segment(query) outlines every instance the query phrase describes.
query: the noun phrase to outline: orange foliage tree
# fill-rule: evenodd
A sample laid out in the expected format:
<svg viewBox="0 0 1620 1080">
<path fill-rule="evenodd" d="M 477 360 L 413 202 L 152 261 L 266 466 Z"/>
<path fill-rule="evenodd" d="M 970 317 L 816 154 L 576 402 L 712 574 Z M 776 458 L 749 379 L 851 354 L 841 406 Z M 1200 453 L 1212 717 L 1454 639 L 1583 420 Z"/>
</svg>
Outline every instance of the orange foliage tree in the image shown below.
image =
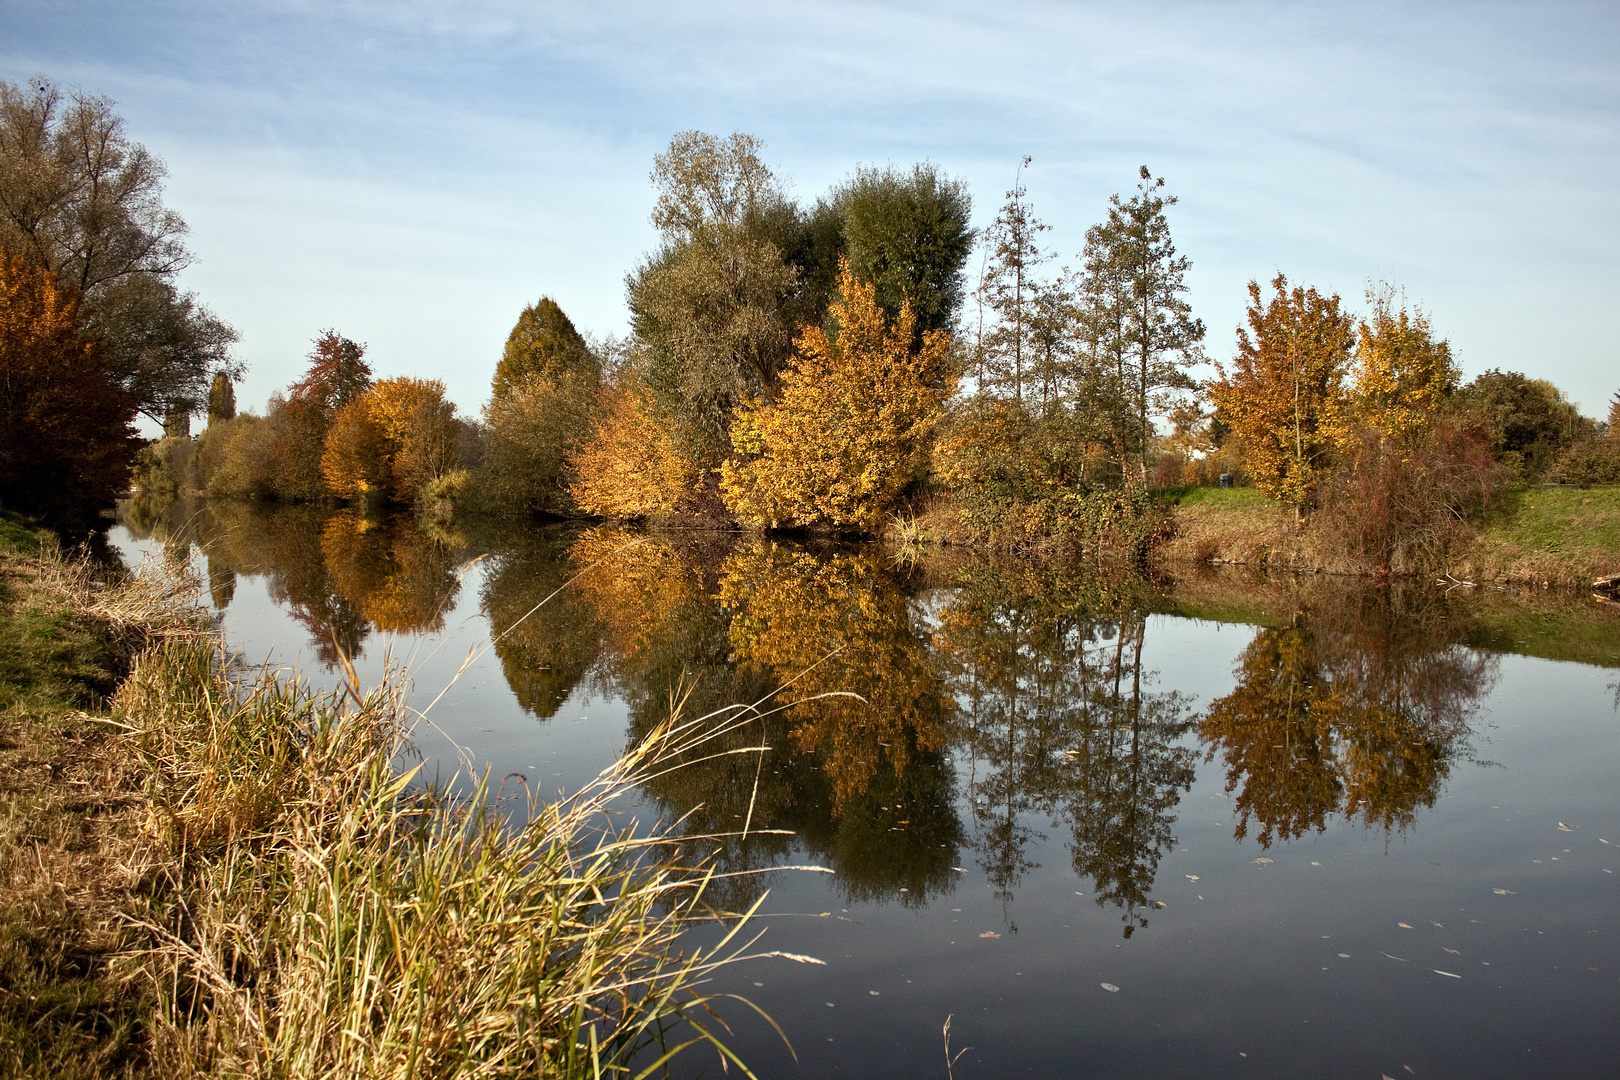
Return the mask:
<svg viewBox="0 0 1620 1080">
<path fill-rule="evenodd" d="M 656 517 L 672 513 L 695 485 L 696 475 L 686 456 L 681 453 L 669 427 L 654 410 L 646 395 L 635 385 L 604 389 L 599 396 L 596 420 L 585 441 L 566 455 L 568 471 L 573 475 L 568 489 L 577 507 L 588 514 L 627 519 Z"/>
<path fill-rule="evenodd" d="M 40 514 L 46 520 L 73 528 L 89 527 L 128 483 L 135 448 L 134 401 L 114 384 L 94 349 L 80 338 L 77 305 L 59 286 L 54 275 L 18 256 L 0 259 L 0 503 L 11 509 Z"/>
<path fill-rule="evenodd" d="M 1341 310 L 1338 296 L 1324 297 L 1313 288 L 1289 287 L 1281 273 L 1273 281 L 1274 296 L 1264 303 L 1258 282 L 1249 282 L 1248 329 L 1239 328 L 1237 350 L 1230 373 L 1219 363 L 1211 394 L 1222 418 L 1241 441 L 1245 464 L 1261 492 L 1294 506 L 1296 517 L 1311 504 L 1343 433 L 1343 383 L 1355 341 L 1354 318 Z"/>
<path fill-rule="evenodd" d="M 340 409 L 327 434 L 320 463 L 321 472 L 329 490 L 340 497 L 357 498 L 381 489 L 394 501 L 413 504 L 423 485 L 453 469 L 457 463 L 460 427 L 441 381 L 401 377 L 382 380 Z"/>
<path fill-rule="evenodd" d="M 828 309 L 833 333 L 808 325 L 795 343 L 795 357 L 783 372 L 774 399 L 737 409 L 731 433 L 732 443 L 744 459 L 725 462 L 720 486 L 728 508 L 744 522 L 764 527 L 827 525 L 871 531 L 887 516 L 903 489 L 920 474 L 926 461 L 927 441 L 957 380 L 946 368 L 951 335 L 941 330 L 916 334 L 916 318 L 908 300 L 891 323 L 877 302 L 874 287 L 857 279 L 845 260 L 840 266 L 839 297 Z"/>
</svg>

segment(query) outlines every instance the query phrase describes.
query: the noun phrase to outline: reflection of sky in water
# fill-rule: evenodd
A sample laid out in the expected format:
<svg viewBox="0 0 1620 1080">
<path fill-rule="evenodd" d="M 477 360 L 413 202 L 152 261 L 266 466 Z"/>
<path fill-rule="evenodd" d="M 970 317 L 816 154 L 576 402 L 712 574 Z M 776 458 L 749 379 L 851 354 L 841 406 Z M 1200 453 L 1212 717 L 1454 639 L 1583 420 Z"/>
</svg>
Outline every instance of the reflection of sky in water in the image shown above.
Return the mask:
<svg viewBox="0 0 1620 1080">
<path fill-rule="evenodd" d="M 1162 614 L 1089 626 L 1090 640 L 1048 635 L 1053 664 L 1018 669 L 1019 713 L 981 703 L 979 729 L 963 726 L 969 697 L 995 681 L 998 635 L 1029 611 L 1026 644 L 1060 617 L 1008 584 L 972 619 L 968 576 L 921 581 L 905 603 L 883 598 L 884 566 L 783 550 L 724 578 L 645 560 L 593 585 L 599 603 L 653 595 L 697 606 L 714 625 L 676 634 L 659 610 L 634 610 L 597 628 L 605 650 L 546 721 L 521 708 L 494 651 L 455 672 L 491 632 L 481 606 L 492 575 L 518 572 L 495 558 L 472 563 L 436 633 L 367 635 L 356 667 L 371 682 L 389 658 L 409 665 L 418 706 L 450 685 L 417 742 L 444 775 L 457 766 L 452 740 L 497 777 L 522 771 L 546 790 L 576 787 L 615 756 L 682 657 L 701 693 L 738 690 L 737 659 L 791 665 L 838 634 L 865 641 L 871 663 L 829 667 L 825 678 L 880 695 L 882 676 L 915 660 L 904 626 L 966 642 L 947 680 L 962 713 L 944 720 L 945 749 L 913 748 L 903 783 L 882 771 L 843 793 L 819 771 L 844 769 L 833 751 L 775 755 L 763 792 L 775 821 L 794 825 L 799 841 L 731 853 L 732 865 L 810 861 L 846 866 L 846 875 L 768 874 L 768 947 L 825 958 L 826 968 L 767 961 L 728 972 L 722 985 L 755 1000 L 784 1026 L 800 1056 L 796 1067 L 769 1030 L 733 1009 L 738 1048 L 761 1075 L 942 1076 L 940 1026 L 951 1013 L 953 1046 L 971 1046 L 955 1076 L 1446 1076 L 1600 1075 L 1620 1067 L 1620 884 L 1620 806 L 1614 782 L 1620 760 L 1612 672 L 1571 663 L 1443 648 L 1418 610 L 1409 627 L 1354 598 L 1356 583 L 1319 583 L 1314 621 L 1268 629 Z M 1075 806 L 1073 792 L 1133 782 L 1128 767 L 1076 781 L 1073 714 L 1074 648 L 1107 676 L 1114 657 L 1132 657 L 1138 639 L 1144 695 L 1181 694 L 1179 739 L 1157 748 L 1158 762 L 1185 762 L 1193 782 L 1160 806 L 1166 845 L 1109 857 L 1148 868 L 1143 901 L 1129 909 L 1094 903 L 1097 884 L 1076 872 L 1076 812 L 1100 835 L 1131 838 L 1130 803 Z M 1239 701 L 1235 671 L 1248 657 L 1246 706 L 1310 696 L 1319 722 L 1351 733 L 1330 746 L 1341 781 L 1358 738 L 1389 776 L 1423 781 L 1404 828 L 1368 828 L 1331 813 L 1296 839 L 1235 840 L 1237 794 L 1307 801 L 1313 791 L 1289 785 L 1301 758 L 1293 742 L 1246 744 L 1247 721 L 1228 727 L 1222 743 L 1200 741 L 1197 724 L 1218 701 Z M 223 622 L 245 659 L 290 663 L 312 656 L 312 634 L 271 597 L 266 576 L 240 575 Z M 1357 702 L 1323 694 L 1328 682 L 1466 714 L 1468 730 L 1427 750 L 1352 714 Z M 719 827 L 736 802 L 738 775 L 709 771 L 696 786 L 659 791 L 661 799 L 705 798 Z M 985 793 L 1012 800 L 1017 873 L 993 882 L 996 813 Z M 849 611 L 823 624 L 778 602 L 812 596 Z M 1237 743 L 1251 768 L 1228 795 L 1228 749 Z M 889 754 L 894 733 L 880 728 L 850 753 Z M 851 728 L 854 714 L 809 712 L 798 720 Z M 1290 712 L 1279 739 L 1311 730 Z M 147 546 L 120 529 L 114 539 L 129 553 Z M 620 684 L 632 668 L 644 679 L 638 697 Z M 537 635 L 524 648 L 556 650 L 555 636 Z M 723 619 L 704 596 L 733 596 Z M 1379 645 L 1346 645 L 1347 626 Z M 786 748 L 794 720 L 772 729 Z M 580 606 L 555 609 L 586 627 Z M 503 619 L 530 601 L 501 602 Z"/>
</svg>

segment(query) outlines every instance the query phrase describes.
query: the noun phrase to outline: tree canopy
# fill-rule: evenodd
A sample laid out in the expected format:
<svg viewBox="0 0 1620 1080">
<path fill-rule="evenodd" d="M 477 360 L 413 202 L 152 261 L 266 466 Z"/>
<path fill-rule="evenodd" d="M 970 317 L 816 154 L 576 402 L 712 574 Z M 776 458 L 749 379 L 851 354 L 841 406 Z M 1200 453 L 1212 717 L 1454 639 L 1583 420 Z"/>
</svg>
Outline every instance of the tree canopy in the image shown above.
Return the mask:
<svg viewBox="0 0 1620 1080">
<path fill-rule="evenodd" d="M 595 383 L 601 376 L 601 363 L 559 305 L 549 297 L 542 297 L 537 303 L 525 307 L 509 335 L 492 382 L 492 398 L 504 397 L 531 378 L 543 378 L 555 383 L 569 377 Z"/>
</svg>

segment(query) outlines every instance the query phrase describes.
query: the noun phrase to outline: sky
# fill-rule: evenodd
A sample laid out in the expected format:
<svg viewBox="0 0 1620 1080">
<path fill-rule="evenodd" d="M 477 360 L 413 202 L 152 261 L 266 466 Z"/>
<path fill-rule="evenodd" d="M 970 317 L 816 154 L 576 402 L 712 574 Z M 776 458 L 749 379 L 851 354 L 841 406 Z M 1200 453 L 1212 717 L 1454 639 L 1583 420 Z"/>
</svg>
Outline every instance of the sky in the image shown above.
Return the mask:
<svg viewBox="0 0 1620 1080">
<path fill-rule="evenodd" d="M 1249 283 L 1284 275 L 1362 307 L 1368 284 L 1386 280 L 1428 311 L 1469 377 L 1495 367 L 1553 380 L 1589 415 L 1602 418 L 1620 384 L 1620 349 L 1611 330 L 1620 280 L 1620 4 L 923 2 L 396 2 L 261 0 L 0 0 L 0 78 L 17 84 L 36 76 L 114 100 L 130 134 L 167 162 L 166 203 L 187 219 L 195 261 L 179 282 L 241 333 L 239 403 L 256 408 L 301 373 L 312 337 L 329 326 L 365 344 L 377 374 L 441 378 L 465 414 L 481 409 L 506 336 L 524 305 L 550 294 L 584 331 L 625 334 L 624 277 L 653 246 L 651 160 L 681 130 L 748 131 L 765 141 L 765 161 L 807 205 L 858 166 L 930 161 L 969 185 L 978 227 L 992 221 L 1026 154 L 1028 196 L 1060 263 L 1077 263 L 1086 228 L 1103 217 L 1111 193 L 1131 194 L 1144 163 L 1180 200 L 1168 215 L 1212 359 L 1230 358 Z"/>
</svg>

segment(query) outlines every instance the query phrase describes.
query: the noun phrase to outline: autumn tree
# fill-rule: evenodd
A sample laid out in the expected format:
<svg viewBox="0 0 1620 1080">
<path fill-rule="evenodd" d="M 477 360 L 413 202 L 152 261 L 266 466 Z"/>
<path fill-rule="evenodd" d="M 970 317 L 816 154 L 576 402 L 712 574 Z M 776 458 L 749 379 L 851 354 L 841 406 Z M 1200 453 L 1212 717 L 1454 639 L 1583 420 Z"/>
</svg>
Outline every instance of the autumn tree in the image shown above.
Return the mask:
<svg viewBox="0 0 1620 1080">
<path fill-rule="evenodd" d="M 1295 507 L 1296 522 L 1313 501 L 1343 431 L 1344 400 L 1343 385 L 1355 343 L 1355 320 L 1340 308 L 1339 296 L 1324 297 L 1313 288 L 1289 287 L 1281 273 L 1272 282 L 1274 295 L 1264 302 L 1258 282 L 1249 282 L 1248 328 L 1238 328 L 1237 353 L 1230 372 L 1220 363 L 1210 392 L 1222 419 L 1241 441 L 1245 464 L 1261 491 Z"/>
<path fill-rule="evenodd" d="M 667 426 L 660 421 L 648 396 L 637 385 L 605 387 L 597 398 L 595 418 L 584 441 L 565 456 L 570 477 L 568 491 L 576 506 L 587 514 L 626 519 L 658 518 L 672 514 L 693 489 L 697 474 Z"/>
<path fill-rule="evenodd" d="M 99 510 L 109 506 L 126 486 L 136 446 L 133 402 L 108 376 L 93 345 L 81 340 L 77 304 L 57 282 L 56 275 L 18 254 L 0 260 L 0 506 L 36 515 L 74 530 L 94 527 Z"/>
<path fill-rule="evenodd" d="M 314 402 L 330 415 L 369 389 L 372 384 L 372 370 L 364 360 L 366 345 L 349 340 L 333 329 L 325 329 L 313 341 L 313 347 L 307 357 L 310 364 L 304 376 L 289 388 L 289 398 L 303 398 Z"/>
<path fill-rule="evenodd" d="M 1116 364 L 1117 385 L 1123 392 L 1135 422 L 1133 445 L 1141 484 L 1146 485 L 1153 415 L 1175 405 L 1180 393 L 1195 386 L 1186 369 L 1202 359 L 1203 322 L 1192 317 L 1185 280 L 1191 261 L 1176 251 L 1164 211 L 1178 200 L 1161 194 L 1165 182 L 1142 165 L 1137 195 L 1128 200 L 1112 195 L 1107 218 L 1087 231 L 1079 293 L 1093 349 Z"/>
<path fill-rule="evenodd" d="M 376 496 L 386 496 L 392 479 L 392 457 L 396 449 L 376 415 L 370 396 L 360 396 L 338 410 L 326 435 L 320 464 L 322 477 L 329 491 L 339 499 L 362 500 Z"/>
<path fill-rule="evenodd" d="M 128 136 L 109 99 L 65 91 L 40 78 L 26 89 L 0 80 L 0 249 L 21 254 L 52 273 L 80 299 L 81 333 L 99 342 L 103 365 L 143 414 L 161 424 L 177 410 L 189 413 L 201 407 L 213 371 L 241 372 L 228 353 L 237 333 L 172 282 L 191 261 L 183 218 L 163 205 L 164 163 Z"/>
<path fill-rule="evenodd" d="M 445 387 L 442 381 L 397 377 L 378 381 L 368 395 L 372 415 L 384 432 L 389 446 L 389 494 L 396 502 L 413 503 L 423 485 L 457 466 L 460 429 L 453 404 L 445 398 Z"/>
<path fill-rule="evenodd" d="M 794 361 L 782 372 L 776 398 L 739 409 L 732 430 L 733 444 L 745 460 L 724 463 L 721 486 L 728 507 L 742 520 L 765 527 L 824 525 L 872 531 L 888 514 L 904 487 L 921 474 L 929 436 L 956 381 L 946 365 L 950 336 L 942 331 L 925 332 L 918 343 L 909 302 L 903 302 L 898 319 L 889 320 L 877 302 L 875 286 L 858 280 L 846 260 L 839 279 L 840 297 L 829 309 L 830 331 L 811 325 L 797 338 Z"/>
<path fill-rule="evenodd" d="M 1408 309 L 1403 298 L 1397 303 L 1395 290 L 1387 284 L 1367 292 L 1370 314 L 1358 326 L 1354 365 L 1352 414 L 1355 423 L 1386 439 L 1405 441 L 1422 435 L 1459 383 L 1459 372 L 1446 339 L 1435 339 L 1428 315 L 1419 308 Z"/>
</svg>

